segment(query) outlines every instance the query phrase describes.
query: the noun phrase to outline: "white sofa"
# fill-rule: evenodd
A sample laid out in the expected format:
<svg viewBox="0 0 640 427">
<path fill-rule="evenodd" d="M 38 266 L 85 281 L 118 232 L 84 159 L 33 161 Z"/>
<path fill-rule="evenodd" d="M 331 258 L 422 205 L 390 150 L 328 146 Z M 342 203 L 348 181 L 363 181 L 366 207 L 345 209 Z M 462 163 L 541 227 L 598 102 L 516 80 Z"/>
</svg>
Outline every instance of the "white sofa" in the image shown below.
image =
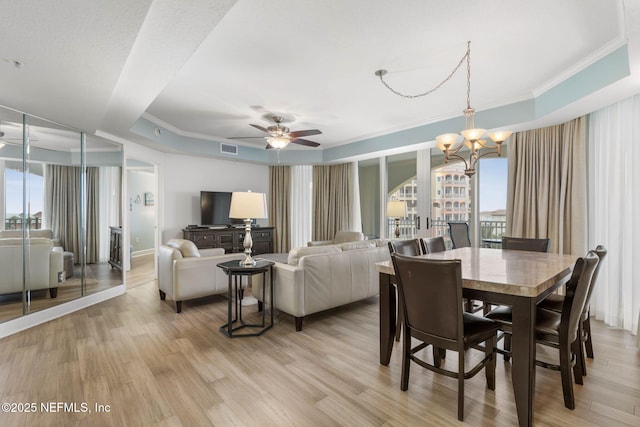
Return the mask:
<svg viewBox="0 0 640 427">
<path fill-rule="evenodd" d="M 57 289 L 62 279 L 59 274 L 63 272 L 63 252 L 61 247 L 54 247 L 51 239 L 39 237 L 34 237 L 27 240 L 28 261 L 27 265 L 26 290 L 33 290 L 48 289 L 52 299 L 57 296 Z M 0 294 L 6 294 L 22 292 L 23 288 L 23 242 L 21 238 L 0 238 L 0 270 L 2 274 L 0 281 Z"/>
<path fill-rule="evenodd" d="M 288 254 L 287 263 L 278 262 L 273 266 L 275 308 L 295 317 L 296 331 L 302 330 L 303 317 L 322 311 L 354 302 L 374 296 L 379 293 L 379 274 L 375 267 L 375 263 L 391 259 L 386 241 L 368 240 L 333 245 L 294 248 Z M 253 284 L 252 294 L 258 298 L 262 295 L 261 282 Z M 268 255 L 259 256 L 268 259 Z"/>
<path fill-rule="evenodd" d="M 176 312 L 180 313 L 182 309 L 182 301 L 217 294 L 228 293 L 228 276 L 216 264 L 232 260 L 239 260 L 245 257 L 243 253 L 234 253 L 226 254 L 223 248 L 207 249 L 198 249 L 192 241 L 181 239 L 172 239 L 165 245 L 161 245 L 159 249 L 158 270 L 158 287 L 161 300 L 165 300 L 167 295 L 176 302 Z M 243 288 L 247 285 L 243 283 Z"/>
<path fill-rule="evenodd" d="M 362 232 L 352 231 L 338 231 L 332 240 L 310 241 L 306 245 L 310 247 L 313 246 L 320 246 L 333 245 L 345 243 L 350 242 L 354 242 L 366 240 L 367 238 Z"/>
</svg>

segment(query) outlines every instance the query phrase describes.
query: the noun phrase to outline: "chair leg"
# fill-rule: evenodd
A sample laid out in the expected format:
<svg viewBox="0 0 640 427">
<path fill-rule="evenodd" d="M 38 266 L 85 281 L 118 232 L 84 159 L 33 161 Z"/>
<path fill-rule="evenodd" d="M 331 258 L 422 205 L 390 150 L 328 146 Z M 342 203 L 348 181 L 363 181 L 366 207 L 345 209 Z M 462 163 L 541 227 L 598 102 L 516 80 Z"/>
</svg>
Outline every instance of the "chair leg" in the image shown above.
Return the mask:
<svg viewBox="0 0 640 427">
<path fill-rule="evenodd" d="M 576 384 L 583 385 L 583 381 L 582 378 L 584 374 L 585 370 L 584 365 L 584 355 L 582 349 L 582 344 L 581 340 L 578 334 L 578 338 L 571 344 L 572 352 L 575 355 L 576 359 L 573 369 L 574 380 Z"/>
<path fill-rule="evenodd" d="M 160 300 L 165 300 L 166 298 L 166 293 L 164 291 L 160 290 L 159 291 Z"/>
<path fill-rule="evenodd" d="M 595 358 L 594 357 L 592 343 L 592 337 L 590 325 L 590 315 L 588 314 L 586 319 L 583 323 L 582 321 L 583 329 L 586 335 L 585 348 L 586 352 L 586 356 L 591 359 Z"/>
<path fill-rule="evenodd" d="M 511 352 L 511 340 L 512 336 L 511 333 L 505 333 L 504 336 L 504 350 L 510 352 Z M 504 357 L 504 361 L 507 362 L 511 359 L 509 354 L 504 354 L 503 357 Z"/>
<path fill-rule="evenodd" d="M 396 331 L 395 341 L 399 341 L 400 339 L 402 327 L 404 316 L 404 308 L 402 302 L 400 298 L 398 298 L 397 307 Z"/>
<path fill-rule="evenodd" d="M 485 368 L 485 374 L 487 383 L 487 387 L 491 390 L 495 390 L 495 380 L 496 358 L 496 354 L 495 349 L 497 345 L 497 336 L 495 335 L 485 342 L 485 355 L 491 357 L 490 362 Z"/>
<path fill-rule="evenodd" d="M 464 414 L 464 385 L 465 361 L 464 363 L 465 356 L 464 352 L 459 352 L 458 355 L 458 391 L 458 420 L 463 422 Z"/>
<path fill-rule="evenodd" d="M 410 368 L 411 358 L 410 360 L 411 346 L 411 335 L 405 330 L 403 343 L 402 348 L 403 359 L 402 360 L 401 386 L 401 391 L 406 391 L 408 388 L 408 384 Z M 435 355 L 435 349 L 434 351 L 434 357 Z"/>
<path fill-rule="evenodd" d="M 440 368 L 441 366 L 442 353 L 441 352 L 442 349 L 438 348 L 439 347 L 432 346 L 432 349 L 434 364 L 435 367 Z"/>
<path fill-rule="evenodd" d="M 447 349 L 441 348 L 439 350 L 439 355 L 441 359 L 446 359 L 446 350 Z"/>
<path fill-rule="evenodd" d="M 582 376 L 587 376 L 586 360 L 585 353 L 585 347 L 583 344 L 585 337 L 586 333 L 583 327 L 583 322 L 580 322 L 578 329 L 578 336 L 575 351 L 577 351 L 576 357 L 580 360 L 576 361 L 580 363 L 580 372 Z"/>
<path fill-rule="evenodd" d="M 303 317 L 295 317 L 295 328 L 297 332 L 302 330 L 303 321 Z"/>
<path fill-rule="evenodd" d="M 562 343 L 559 349 L 561 378 L 565 407 L 572 410 L 575 409 L 575 403 L 573 391 L 573 382 L 571 376 L 571 345 L 567 343 Z"/>
<path fill-rule="evenodd" d="M 182 307 L 182 301 L 178 301 L 174 302 L 176 303 L 176 313 L 181 313 Z"/>
</svg>

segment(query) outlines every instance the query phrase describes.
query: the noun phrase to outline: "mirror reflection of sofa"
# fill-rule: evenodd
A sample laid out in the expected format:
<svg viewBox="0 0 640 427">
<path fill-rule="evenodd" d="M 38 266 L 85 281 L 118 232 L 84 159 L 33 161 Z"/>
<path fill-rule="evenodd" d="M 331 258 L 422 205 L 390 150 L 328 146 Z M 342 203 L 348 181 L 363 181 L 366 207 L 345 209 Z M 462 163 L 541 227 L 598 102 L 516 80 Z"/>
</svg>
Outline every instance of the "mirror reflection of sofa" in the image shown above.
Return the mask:
<svg viewBox="0 0 640 427">
<path fill-rule="evenodd" d="M 73 276 L 75 259 L 73 252 L 64 251 L 60 239 L 54 237 L 52 230 L 48 229 L 29 229 L 28 234 L 29 238 L 45 238 L 51 240 L 54 247 L 58 247 L 62 250 L 63 256 L 63 265 L 66 279 Z M 22 230 L 2 230 L 0 233 L 0 239 L 5 238 L 22 238 Z"/>
<path fill-rule="evenodd" d="M 27 250 L 28 260 L 27 267 L 26 290 L 37 290 L 48 289 L 52 299 L 57 296 L 57 289 L 61 280 L 59 274 L 63 272 L 63 248 L 54 245 L 52 240 L 44 237 L 32 237 L 27 240 Z M 0 238 L 0 270 L 2 274 L 0 278 L 0 294 L 18 293 L 23 291 L 23 238 Z"/>
<path fill-rule="evenodd" d="M 216 264 L 232 260 L 240 260 L 245 257 L 243 253 L 233 253 L 225 254 L 225 250 L 221 248 L 203 249 L 198 249 L 192 241 L 183 239 L 171 239 L 165 245 L 161 245 L 159 249 L 158 268 L 158 286 L 161 301 L 168 297 L 176 302 L 176 312 L 180 313 L 182 309 L 182 301 L 218 294 L 226 294 L 228 290 L 228 277 Z"/>
</svg>

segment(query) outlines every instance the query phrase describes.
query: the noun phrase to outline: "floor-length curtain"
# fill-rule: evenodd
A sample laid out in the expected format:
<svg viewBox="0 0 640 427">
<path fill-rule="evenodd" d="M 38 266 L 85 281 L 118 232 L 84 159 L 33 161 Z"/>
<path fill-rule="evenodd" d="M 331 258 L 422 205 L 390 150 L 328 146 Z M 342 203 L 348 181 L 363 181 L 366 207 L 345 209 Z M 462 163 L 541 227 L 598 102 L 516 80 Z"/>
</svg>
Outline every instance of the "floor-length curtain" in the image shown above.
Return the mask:
<svg viewBox="0 0 640 427">
<path fill-rule="evenodd" d="M 289 166 L 269 166 L 269 196 L 268 213 L 270 220 L 270 224 L 275 227 L 274 234 L 274 251 L 278 253 L 290 251 L 290 233 L 289 229 L 290 221 L 290 196 L 291 172 Z"/>
<path fill-rule="evenodd" d="M 96 167 L 86 167 L 86 211 L 87 216 L 86 229 L 87 233 L 86 248 L 86 263 L 95 263 L 99 261 L 100 234 L 99 225 L 99 169 Z"/>
<path fill-rule="evenodd" d="M 46 180 L 46 205 L 48 222 L 53 234 L 59 238 L 64 249 L 74 253 L 76 262 L 81 261 L 83 252 L 81 238 L 81 168 L 72 166 L 47 165 Z M 87 169 L 86 181 L 87 191 L 85 198 L 87 217 L 87 240 L 86 263 L 96 263 L 99 243 L 99 238 L 97 234 L 97 215 L 98 173 L 97 168 L 91 167 Z"/>
<path fill-rule="evenodd" d="M 121 225 L 121 216 L 120 212 L 121 196 L 121 186 L 122 176 L 120 167 L 99 167 L 99 174 L 99 240 L 100 244 L 98 256 L 99 262 L 108 262 L 110 253 L 110 226 L 116 226 Z"/>
<path fill-rule="evenodd" d="M 551 238 L 550 252 L 582 255 L 586 249 L 587 224 L 586 219 L 587 200 L 586 195 L 586 118 L 582 117 L 563 124 L 516 133 L 509 143 L 508 158 L 509 162 L 507 204 L 507 235 L 517 237 L 540 238 Z"/>
<path fill-rule="evenodd" d="M 312 240 L 312 165 L 298 165 L 296 166 L 291 166 L 291 213 L 290 217 L 291 245 L 292 248 L 306 246 L 308 241 Z"/>
<path fill-rule="evenodd" d="M 622 328 L 637 333 L 640 314 L 640 213 L 640 170 L 637 163 L 640 158 L 640 94 L 590 114 L 589 136 L 590 164 L 592 171 L 590 183 L 591 189 L 590 247 L 602 243 L 609 251 L 601 267 L 597 283 L 591 301 L 591 314 L 609 325 Z"/>
<path fill-rule="evenodd" d="M 353 218 L 354 200 L 354 187 L 352 171 L 353 163 L 313 166 L 313 227 L 312 240 L 332 240 L 337 231 L 359 230 L 354 230 Z"/>
</svg>

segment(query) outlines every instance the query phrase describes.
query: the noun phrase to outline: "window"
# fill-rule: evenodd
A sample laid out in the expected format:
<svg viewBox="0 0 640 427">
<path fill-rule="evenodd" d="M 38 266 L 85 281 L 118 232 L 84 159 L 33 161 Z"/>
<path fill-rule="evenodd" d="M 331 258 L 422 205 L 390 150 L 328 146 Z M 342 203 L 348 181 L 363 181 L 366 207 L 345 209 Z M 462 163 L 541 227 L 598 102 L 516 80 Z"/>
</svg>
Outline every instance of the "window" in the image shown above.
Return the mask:
<svg viewBox="0 0 640 427">
<path fill-rule="evenodd" d="M 4 229 L 22 229 L 25 224 L 27 228 L 34 229 L 38 229 L 42 228 L 43 211 L 44 201 L 44 182 L 42 174 L 42 166 L 36 164 L 31 166 L 26 181 L 28 202 L 27 204 L 26 221 L 23 221 L 23 181 L 24 175 L 21 162 L 11 162 L 7 161 L 5 167 L 5 220 Z"/>
</svg>

